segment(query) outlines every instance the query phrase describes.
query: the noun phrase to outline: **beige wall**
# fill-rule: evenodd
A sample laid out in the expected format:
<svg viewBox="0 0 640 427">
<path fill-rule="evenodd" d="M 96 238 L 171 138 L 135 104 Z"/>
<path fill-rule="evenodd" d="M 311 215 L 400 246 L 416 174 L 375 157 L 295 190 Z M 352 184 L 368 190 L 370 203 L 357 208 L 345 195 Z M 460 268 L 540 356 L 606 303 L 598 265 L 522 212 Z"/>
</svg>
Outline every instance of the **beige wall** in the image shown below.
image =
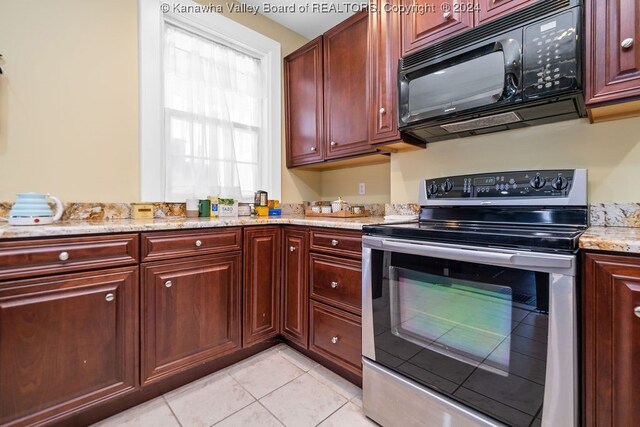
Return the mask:
<svg viewBox="0 0 640 427">
<path fill-rule="evenodd" d="M 620 202 L 640 202 L 640 117 L 590 125 L 586 119 L 562 122 L 525 129 L 428 144 L 426 151 L 393 154 L 391 164 L 391 202 L 417 201 L 419 180 L 423 178 L 488 171 L 535 168 L 588 168 L 589 178 L 589 197 L 591 202 L 615 201 Z"/>
<path fill-rule="evenodd" d="M 390 200 L 390 163 L 385 164 L 357 167 L 321 172 L 321 195 L 323 200 L 334 200 L 340 197 L 351 203 L 388 203 Z M 359 183 L 365 183 L 366 194 L 362 196 L 358 194 L 358 187 Z"/>
<path fill-rule="evenodd" d="M 69 201 L 135 201 L 139 194 L 138 129 L 138 68 L 137 3 L 130 0 L 105 0 L 101 1 L 71 0 L 44 1 L 36 0 L 0 0 L 0 52 L 4 57 L 1 63 L 4 73 L 0 78 L 0 201 L 14 201 L 16 192 L 30 191 L 49 192 Z"/>
<path fill-rule="evenodd" d="M 1 64 L 5 74 L 0 77 L 0 201 L 14 201 L 16 192 L 30 191 L 49 192 L 67 201 L 94 201 L 117 202 L 136 201 L 139 197 L 138 72 L 138 21 L 136 0 L 0 0 L 0 51 L 4 56 Z M 282 54 L 286 55 L 306 42 L 305 38 L 260 15 L 227 14 L 229 17 L 281 43 Z M 287 201 L 312 200 L 320 198 L 321 174 L 317 172 L 289 171 L 283 168 L 282 185 L 282 198 Z"/>
</svg>

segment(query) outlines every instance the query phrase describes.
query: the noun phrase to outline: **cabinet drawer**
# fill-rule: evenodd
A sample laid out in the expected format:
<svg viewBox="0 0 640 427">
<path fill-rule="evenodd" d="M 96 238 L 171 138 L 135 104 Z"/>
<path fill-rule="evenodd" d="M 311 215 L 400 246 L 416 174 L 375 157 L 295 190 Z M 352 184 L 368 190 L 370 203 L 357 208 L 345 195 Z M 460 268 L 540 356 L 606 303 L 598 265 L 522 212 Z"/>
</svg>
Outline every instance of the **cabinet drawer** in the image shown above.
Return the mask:
<svg viewBox="0 0 640 427">
<path fill-rule="evenodd" d="M 157 260 L 225 252 L 241 250 L 242 229 L 238 228 L 225 228 L 203 231 L 188 231 L 157 233 L 146 233 L 142 234 L 142 240 L 141 261 L 145 262 Z"/>
<path fill-rule="evenodd" d="M 359 314 L 361 313 L 361 279 L 361 262 L 355 260 L 343 259 L 317 254 L 310 254 L 311 277 L 310 281 L 311 297 L 331 305 Z"/>
<path fill-rule="evenodd" d="M 70 271 L 80 271 L 89 269 L 133 264 L 137 263 L 139 250 L 137 234 L 114 235 L 66 238 L 0 242 L 0 280 L 49 274 Z"/>
<path fill-rule="evenodd" d="M 310 349 L 356 374 L 361 376 L 361 322 L 359 317 L 317 302 L 311 301 L 310 305 L 311 317 L 311 324 Z"/>
<path fill-rule="evenodd" d="M 310 249 L 313 251 L 323 252 L 335 255 L 343 255 L 357 258 L 361 258 L 362 244 L 362 232 L 349 232 L 333 230 L 320 230 L 316 229 L 311 231 Z"/>
</svg>

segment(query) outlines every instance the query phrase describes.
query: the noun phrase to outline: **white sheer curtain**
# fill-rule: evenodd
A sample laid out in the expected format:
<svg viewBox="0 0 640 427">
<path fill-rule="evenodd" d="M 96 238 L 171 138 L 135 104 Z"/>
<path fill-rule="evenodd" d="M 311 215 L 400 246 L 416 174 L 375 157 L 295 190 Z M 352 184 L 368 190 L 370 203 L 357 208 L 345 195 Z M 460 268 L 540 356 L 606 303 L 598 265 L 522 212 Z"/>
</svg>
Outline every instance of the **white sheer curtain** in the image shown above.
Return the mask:
<svg viewBox="0 0 640 427">
<path fill-rule="evenodd" d="M 164 54 L 165 174 L 164 192 L 166 201 L 181 201 L 193 197 L 202 198 L 210 195 L 243 200 L 250 200 L 254 191 L 258 189 L 261 174 L 259 156 L 263 136 L 263 86 L 260 60 L 233 48 L 213 41 L 189 31 L 167 24 L 165 28 Z"/>
</svg>

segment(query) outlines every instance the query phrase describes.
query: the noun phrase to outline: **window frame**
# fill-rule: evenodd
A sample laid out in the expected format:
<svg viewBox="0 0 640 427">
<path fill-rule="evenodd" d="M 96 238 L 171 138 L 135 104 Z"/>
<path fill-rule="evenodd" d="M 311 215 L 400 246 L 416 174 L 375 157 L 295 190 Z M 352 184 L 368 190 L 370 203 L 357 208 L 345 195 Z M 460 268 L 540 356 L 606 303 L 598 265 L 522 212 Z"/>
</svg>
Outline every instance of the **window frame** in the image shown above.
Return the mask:
<svg viewBox="0 0 640 427">
<path fill-rule="evenodd" d="M 146 201 L 166 201 L 164 191 L 166 164 L 164 139 L 165 135 L 163 88 L 163 38 L 165 22 L 177 26 L 261 59 L 262 70 L 266 83 L 263 117 L 265 142 L 260 144 L 260 177 L 261 189 L 269 192 L 270 198 L 281 199 L 281 104 L 282 78 L 281 49 L 279 43 L 218 13 L 175 13 L 171 11 L 163 13 L 160 7 L 165 3 L 161 0 L 138 0 L 139 34 L 140 151 L 140 199 Z M 203 6 L 189 0 L 180 2 L 181 7 L 203 8 Z"/>
</svg>

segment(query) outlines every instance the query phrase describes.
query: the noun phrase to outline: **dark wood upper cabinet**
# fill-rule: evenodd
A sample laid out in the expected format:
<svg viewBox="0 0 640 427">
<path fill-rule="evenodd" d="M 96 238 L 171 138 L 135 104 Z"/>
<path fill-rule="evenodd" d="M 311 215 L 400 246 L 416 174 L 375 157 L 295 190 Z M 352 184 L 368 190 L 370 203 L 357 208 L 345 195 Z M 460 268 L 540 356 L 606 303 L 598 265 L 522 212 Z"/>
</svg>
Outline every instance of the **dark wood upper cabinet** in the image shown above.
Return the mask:
<svg viewBox="0 0 640 427">
<path fill-rule="evenodd" d="M 177 261 L 167 261 L 142 265 L 142 364 L 143 384 L 162 379 L 240 348 L 241 342 L 241 252 L 228 254 L 212 255 Z"/>
<path fill-rule="evenodd" d="M 244 305 L 243 320 L 243 348 L 276 336 L 279 332 L 280 266 L 281 242 L 281 228 L 277 226 L 265 226 L 263 227 L 247 227 L 244 231 L 244 288 L 243 301 Z"/>
<path fill-rule="evenodd" d="M 286 158 L 287 167 L 291 167 L 320 162 L 324 160 L 323 119 L 323 104 L 324 100 L 323 87 L 323 40 L 320 36 L 288 56 L 284 60 L 285 104 Z"/>
<path fill-rule="evenodd" d="M 126 267 L 114 269 L 5 282 L 0 287 L 0 424 L 12 423 L 31 425 L 58 419 L 73 411 L 128 392 L 137 387 L 138 333 L 138 267 Z"/>
<path fill-rule="evenodd" d="M 632 99 L 640 96 L 640 5 L 637 0 L 612 0 L 608 1 L 594 0 L 586 0 L 585 5 L 585 50 L 586 54 L 585 67 L 586 71 L 585 94 L 587 105 L 593 106 L 599 104 Z"/>
<path fill-rule="evenodd" d="M 333 159 L 377 151 L 369 144 L 369 123 L 368 119 L 369 109 L 367 80 L 368 34 L 368 15 L 366 11 L 356 14 L 330 30 L 324 36 L 324 88 L 325 146 L 325 158 Z"/>
<path fill-rule="evenodd" d="M 633 426 L 640 417 L 640 406 L 636 404 L 637 386 L 640 382 L 640 291 L 640 257 L 606 255 L 589 253 L 585 255 L 585 262 L 582 318 L 583 322 L 584 388 L 584 425 L 588 427 L 603 426 Z"/>
<path fill-rule="evenodd" d="M 305 348 L 308 347 L 308 268 L 309 234 L 307 230 L 302 228 L 285 227 L 283 231 L 283 253 L 281 313 L 281 334 L 286 338 Z"/>
<path fill-rule="evenodd" d="M 406 13 L 402 14 L 402 54 L 403 56 L 414 52 L 430 44 L 466 30 L 473 27 L 474 23 L 474 15 L 473 10 L 461 12 L 454 10 L 447 11 L 446 7 L 454 3 L 450 0 L 436 0 L 428 3 L 429 8 L 423 13 Z M 409 8 L 414 4 L 414 0 L 400 0 L 402 6 Z"/>
<path fill-rule="evenodd" d="M 400 139 L 400 134 L 397 127 L 398 123 L 397 95 L 398 63 L 401 48 L 400 37 L 400 14 L 392 11 L 390 6 L 396 4 L 398 0 L 376 0 L 375 3 L 377 11 L 369 14 L 369 89 L 370 99 L 369 122 L 370 140 L 372 144 Z M 389 12 L 384 12 L 386 7 Z"/>
<path fill-rule="evenodd" d="M 543 0 L 476 0 L 477 8 L 475 11 L 475 26 L 481 25 L 487 22 L 513 12 L 520 8 L 528 6 L 537 1 L 545 1 Z"/>
</svg>

